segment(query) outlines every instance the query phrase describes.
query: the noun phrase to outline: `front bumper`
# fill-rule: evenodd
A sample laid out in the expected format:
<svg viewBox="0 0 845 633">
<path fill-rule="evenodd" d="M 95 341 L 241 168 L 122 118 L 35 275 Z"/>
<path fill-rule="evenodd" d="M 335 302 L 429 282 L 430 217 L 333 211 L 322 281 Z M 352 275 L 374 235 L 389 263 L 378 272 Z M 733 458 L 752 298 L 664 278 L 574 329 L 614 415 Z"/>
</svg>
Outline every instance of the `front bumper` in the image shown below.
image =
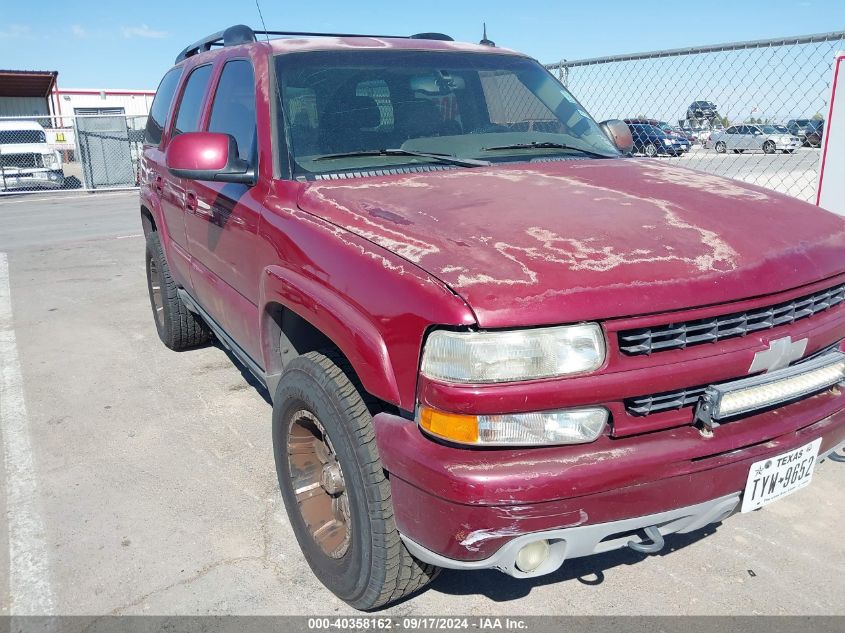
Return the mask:
<svg viewBox="0 0 845 633">
<path fill-rule="evenodd" d="M 14 191 L 15 190 L 38 189 L 44 188 L 55 189 L 63 187 L 65 183 L 65 178 L 62 170 L 34 169 L 33 170 L 19 171 L 12 172 L 7 170 L 0 174 L 0 190 Z"/>
<path fill-rule="evenodd" d="M 688 427 L 619 439 L 603 438 L 590 445 L 518 450 L 468 450 L 437 443 L 423 436 L 412 422 L 386 413 L 375 417 L 377 443 L 386 469 L 389 473 L 397 525 L 409 550 L 420 559 L 444 567 L 463 569 L 496 568 L 520 578 L 554 572 L 566 559 L 607 551 L 643 540 L 633 532 L 656 525 L 662 535 L 692 531 L 729 516 L 737 509 L 751 464 L 763 458 L 780 454 L 822 437 L 821 455 L 826 455 L 845 442 L 845 413 L 842 394 L 828 393 L 725 424 L 709 439 L 704 439 L 696 428 Z M 545 538 L 551 542 L 549 559 L 534 572 L 519 572 L 513 561 L 522 544 Z"/>
<path fill-rule="evenodd" d="M 802 140 L 798 139 L 792 141 L 776 140 L 775 145 L 777 150 L 793 150 L 801 148 L 804 144 Z"/>
</svg>

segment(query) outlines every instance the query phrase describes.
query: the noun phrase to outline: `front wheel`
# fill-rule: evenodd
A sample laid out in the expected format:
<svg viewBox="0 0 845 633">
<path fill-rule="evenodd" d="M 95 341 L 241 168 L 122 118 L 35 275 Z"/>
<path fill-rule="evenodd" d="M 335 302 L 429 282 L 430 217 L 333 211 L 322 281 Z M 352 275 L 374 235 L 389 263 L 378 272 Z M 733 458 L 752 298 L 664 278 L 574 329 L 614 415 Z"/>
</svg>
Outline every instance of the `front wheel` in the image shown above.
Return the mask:
<svg viewBox="0 0 845 633">
<path fill-rule="evenodd" d="M 715 151 L 722 154 L 726 153 L 727 149 L 726 144 L 723 142 L 717 142 L 715 145 Z"/>
<path fill-rule="evenodd" d="M 763 145 L 762 149 L 763 149 L 764 153 L 769 154 L 774 154 L 776 151 L 776 146 L 774 142 L 770 141 L 766 141 Z"/>
<path fill-rule="evenodd" d="M 650 143 L 645 146 L 644 151 L 645 155 L 649 157 L 656 157 L 658 153 L 657 147 L 653 144 Z"/>
<path fill-rule="evenodd" d="M 273 413 L 273 443 L 277 474 L 288 517 L 301 549 L 314 574 L 332 592 L 355 608 L 366 610 L 374 609 L 421 589 L 438 575 L 439 568 L 420 562 L 411 555 L 402 543 L 395 522 L 390 490 L 376 445 L 371 413 L 363 399 L 347 361 L 335 351 L 309 352 L 291 361 L 281 378 L 275 395 Z"/>
</svg>

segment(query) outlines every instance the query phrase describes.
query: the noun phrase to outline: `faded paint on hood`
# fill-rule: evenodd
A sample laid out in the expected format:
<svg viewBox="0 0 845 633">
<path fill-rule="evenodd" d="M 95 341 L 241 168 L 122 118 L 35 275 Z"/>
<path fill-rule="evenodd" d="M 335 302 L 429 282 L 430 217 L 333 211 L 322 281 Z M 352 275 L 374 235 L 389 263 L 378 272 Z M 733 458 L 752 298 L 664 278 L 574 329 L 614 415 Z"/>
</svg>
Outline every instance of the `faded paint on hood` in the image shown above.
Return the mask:
<svg viewBox="0 0 845 633">
<path fill-rule="evenodd" d="M 636 315 L 702 306 L 778 292 L 838 274 L 845 270 L 845 220 L 811 205 L 744 183 L 648 160 L 587 160 L 509 165 L 418 174 L 308 183 L 300 195 L 299 206 L 406 258 L 450 286 L 470 304 L 483 328 L 558 323 Z"/>
</svg>

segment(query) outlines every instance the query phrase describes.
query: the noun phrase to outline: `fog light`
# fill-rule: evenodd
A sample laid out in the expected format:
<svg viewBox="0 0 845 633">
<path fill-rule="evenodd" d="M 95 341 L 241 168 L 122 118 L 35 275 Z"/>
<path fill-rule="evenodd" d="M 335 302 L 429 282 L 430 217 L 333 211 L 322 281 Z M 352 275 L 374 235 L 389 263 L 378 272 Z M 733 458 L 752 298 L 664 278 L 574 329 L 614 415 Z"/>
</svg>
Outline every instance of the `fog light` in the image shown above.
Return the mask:
<svg viewBox="0 0 845 633">
<path fill-rule="evenodd" d="M 515 562 L 517 568 L 521 571 L 526 572 L 530 572 L 539 568 L 548 557 L 550 552 L 550 547 L 547 540 L 538 540 L 524 546 L 518 551 Z"/>
</svg>

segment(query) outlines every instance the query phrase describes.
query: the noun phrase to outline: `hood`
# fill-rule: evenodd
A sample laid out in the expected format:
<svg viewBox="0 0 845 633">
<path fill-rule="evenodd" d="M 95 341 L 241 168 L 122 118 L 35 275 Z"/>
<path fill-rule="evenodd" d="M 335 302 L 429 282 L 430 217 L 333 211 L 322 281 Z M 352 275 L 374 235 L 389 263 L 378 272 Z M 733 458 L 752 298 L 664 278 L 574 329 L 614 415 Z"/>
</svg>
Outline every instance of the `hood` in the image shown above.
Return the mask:
<svg viewBox="0 0 845 633">
<path fill-rule="evenodd" d="M 450 170 L 416 174 L 307 183 L 299 197 L 299 207 L 357 234 L 409 260 L 448 285 L 468 302 L 483 328 L 572 322 L 645 314 L 714 304 L 777 292 L 826 278 L 845 271 L 845 222 L 836 215 L 789 197 L 735 181 L 646 159 L 577 160 Z"/>
<path fill-rule="evenodd" d="M 49 154 L 53 151 L 48 144 L 22 143 L 16 143 L 14 144 L 0 144 L 0 154 L 6 155 L 25 154 Z"/>
</svg>

